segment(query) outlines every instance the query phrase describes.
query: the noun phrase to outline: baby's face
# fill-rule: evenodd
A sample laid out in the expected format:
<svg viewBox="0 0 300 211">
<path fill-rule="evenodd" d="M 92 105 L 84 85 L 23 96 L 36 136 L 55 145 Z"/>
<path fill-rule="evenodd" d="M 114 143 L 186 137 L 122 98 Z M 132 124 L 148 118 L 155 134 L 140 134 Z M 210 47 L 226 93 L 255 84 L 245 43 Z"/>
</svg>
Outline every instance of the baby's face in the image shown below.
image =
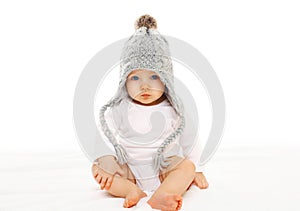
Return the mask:
<svg viewBox="0 0 300 211">
<path fill-rule="evenodd" d="M 165 90 L 165 86 L 164 85 L 161 81 L 159 77 L 155 72 L 146 70 L 134 70 L 128 75 L 126 83 L 127 92 L 131 98 L 143 104 L 149 104 L 160 98 L 163 94 Z"/>
</svg>

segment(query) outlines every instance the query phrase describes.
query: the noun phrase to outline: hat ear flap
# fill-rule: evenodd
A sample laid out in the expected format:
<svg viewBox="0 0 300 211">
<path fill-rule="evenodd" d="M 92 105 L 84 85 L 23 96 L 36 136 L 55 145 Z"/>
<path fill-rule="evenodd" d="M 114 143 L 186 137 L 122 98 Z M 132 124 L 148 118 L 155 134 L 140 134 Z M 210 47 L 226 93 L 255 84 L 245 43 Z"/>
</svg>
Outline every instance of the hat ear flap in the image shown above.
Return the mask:
<svg viewBox="0 0 300 211">
<path fill-rule="evenodd" d="M 119 144 L 118 143 L 116 139 L 112 133 L 105 119 L 105 111 L 106 111 L 108 107 L 112 107 L 119 103 L 119 99 L 117 98 L 111 99 L 108 103 L 101 107 L 99 115 L 100 122 L 102 130 L 103 131 L 105 135 L 114 147 L 116 153 L 117 159 L 117 160 L 120 164 L 124 164 L 127 163 L 128 157 L 128 155 L 124 147 Z"/>
</svg>

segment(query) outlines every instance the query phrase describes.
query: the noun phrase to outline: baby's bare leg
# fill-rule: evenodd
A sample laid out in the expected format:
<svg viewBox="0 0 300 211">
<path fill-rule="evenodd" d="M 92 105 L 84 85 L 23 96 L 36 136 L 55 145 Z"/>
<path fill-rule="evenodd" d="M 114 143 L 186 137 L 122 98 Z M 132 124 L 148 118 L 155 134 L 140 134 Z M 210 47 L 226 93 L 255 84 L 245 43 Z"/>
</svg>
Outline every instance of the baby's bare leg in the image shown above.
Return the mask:
<svg viewBox="0 0 300 211">
<path fill-rule="evenodd" d="M 149 200 L 148 203 L 151 207 L 155 209 L 166 210 L 179 210 L 182 205 L 182 194 L 184 194 L 189 186 L 193 180 L 195 175 L 195 166 L 190 160 L 184 159 L 177 157 L 173 157 L 172 161 L 166 172 L 163 172 L 161 177 L 162 183 Z"/>
<path fill-rule="evenodd" d="M 132 173 L 127 165 L 126 165 L 122 167 L 122 170 L 127 174 L 123 177 L 116 175 L 113 180 L 111 186 L 107 192 L 114 196 L 119 197 L 125 198 L 123 206 L 127 208 L 131 207 L 137 204 L 140 199 L 147 196 L 135 183 L 135 181 L 134 177 Z"/>
</svg>

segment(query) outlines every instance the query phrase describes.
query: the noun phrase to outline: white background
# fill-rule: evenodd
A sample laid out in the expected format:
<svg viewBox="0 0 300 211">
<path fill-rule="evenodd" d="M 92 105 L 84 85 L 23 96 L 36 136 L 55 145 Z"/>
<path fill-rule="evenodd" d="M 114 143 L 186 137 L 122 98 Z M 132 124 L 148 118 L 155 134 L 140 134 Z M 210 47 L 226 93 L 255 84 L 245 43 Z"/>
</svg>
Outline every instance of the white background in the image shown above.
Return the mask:
<svg viewBox="0 0 300 211">
<path fill-rule="evenodd" d="M 157 19 L 159 31 L 163 34 L 173 36 L 188 42 L 200 51 L 208 60 L 215 70 L 224 89 L 227 109 L 226 128 L 222 141 L 222 146 L 247 145 L 299 145 L 300 136 L 299 132 L 300 104 L 299 92 L 300 88 L 299 77 L 300 65 L 299 60 L 300 50 L 299 6 L 296 1 L 160 1 L 130 0 L 120 1 L 12 1 L 0 3 L 1 38 L 0 43 L 1 72 L 0 83 L 1 97 L 0 124 L 1 128 L 0 139 L 0 150 L 17 150 L 33 149 L 37 150 L 62 149 L 79 149 L 73 127 L 72 112 L 73 95 L 77 81 L 84 67 L 93 56 L 103 48 L 115 41 L 127 37 L 133 33 L 133 23 L 141 15 L 148 13 Z"/>
<path fill-rule="evenodd" d="M 159 31 L 163 34 L 172 36 L 187 42 L 199 50 L 208 60 L 217 74 L 224 90 L 226 102 L 226 126 L 219 153 L 208 171 L 211 186 L 208 192 L 201 192 L 208 206 L 220 206 L 215 209 L 240 210 L 240 206 L 245 206 L 250 210 L 263 210 L 256 207 L 263 206 L 267 211 L 271 205 L 280 210 L 289 205 L 291 211 L 296 209 L 299 193 L 299 172 L 296 167 L 299 161 L 300 121 L 300 73 L 300 17 L 298 1 L 287 0 L 217 1 L 132 0 L 88 1 L 27 1 L 0 1 L 0 103 L 0 147 L 1 159 L 0 166 L 2 174 L 0 191 L 2 195 L 0 206 L 21 208 L 28 206 L 35 206 L 36 210 L 47 207 L 52 211 L 63 204 L 74 205 L 81 200 L 91 202 L 89 197 L 93 196 L 97 204 L 94 188 L 88 195 L 83 191 L 94 184 L 89 171 L 90 162 L 84 162 L 73 125 L 73 97 L 77 81 L 85 66 L 95 54 L 108 45 L 131 35 L 134 29 L 133 24 L 138 17 L 148 13 L 157 19 Z M 72 196 L 68 191 L 77 189 Z M 227 148 L 224 155 L 220 152 Z M 80 183 L 75 179 L 81 177 Z M 240 204 L 234 203 L 237 198 Z M 89 187 L 83 181 L 90 183 Z M 82 208 L 88 205 L 83 203 Z M 19 175 L 21 168 L 23 173 Z"/>
</svg>

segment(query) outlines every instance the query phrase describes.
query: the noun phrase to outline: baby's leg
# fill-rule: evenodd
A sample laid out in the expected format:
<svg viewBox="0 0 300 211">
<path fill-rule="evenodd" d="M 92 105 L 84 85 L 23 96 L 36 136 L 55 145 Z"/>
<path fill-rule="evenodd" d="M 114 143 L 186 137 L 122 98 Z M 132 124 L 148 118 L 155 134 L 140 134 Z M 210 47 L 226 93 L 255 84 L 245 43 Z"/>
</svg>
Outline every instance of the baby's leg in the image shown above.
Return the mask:
<svg viewBox="0 0 300 211">
<path fill-rule="evenodd" d="M 182 205 L 182 194 L 184 194 L 189 186 L 193 180 L 195 175 L 195 167 L 193 163 L 189 160 L 174 156 L 169 166 L 165 171 L 161 172 L 162 173 L 160 177 L 162 183 L 149 200 L 148 203 L 151 207 L 155 209 L 166 210 L 179 210 Z"/>
<path fill-rule="evenodd" d="M 147 196 L 135 183 L 134 175 L 133 175 L 131 171 L 127 165 L 122 165 L 122 169 L 125 173 L 125 174 L 124 178 L 118 175 L 114 176 L 111 186 L 107 192 L 114 196 L 125 198 L 125 200 L 123 205 L 126 209 L 127 208 L 131 207 L 137 204 L 140 199 Z"/>
</svg>

